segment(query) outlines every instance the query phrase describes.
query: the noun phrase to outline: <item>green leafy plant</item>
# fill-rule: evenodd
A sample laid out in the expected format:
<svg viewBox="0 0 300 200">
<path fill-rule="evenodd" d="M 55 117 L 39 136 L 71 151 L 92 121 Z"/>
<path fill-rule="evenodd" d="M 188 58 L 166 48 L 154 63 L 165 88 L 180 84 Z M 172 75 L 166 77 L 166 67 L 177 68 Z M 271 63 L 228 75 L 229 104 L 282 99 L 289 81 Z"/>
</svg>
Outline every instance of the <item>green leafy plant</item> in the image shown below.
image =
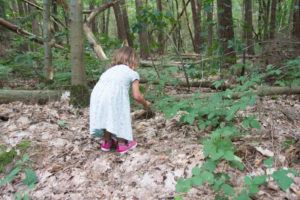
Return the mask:
<svg viewBox="0 0 300 200">
<path fill-rule="evenodd" d="M 28 190 L 32 189 L 36 187 L 35 183 L 39 180 L 38 179 L 35 172 L 29 168 L 28 169 L 28 165 L 30 165 L 29 159 L 29 155 L 28 154 L 24 154 L 23 159 L 20 160 L 16 162 L 16 166 L 5 178 L 1 180 L 0 185 L 1 188 L 4 184 L 11 182 L 19 173 L 23 173 L 25 174 L 25 178 L 21 181 L 26 185 L 26 188 L 19 191 L 14 194 L 15 198 L 18 199 L 25 199 L 23 200 L 29 199 L 29 195 L 27 194 Z"/>
</svg>

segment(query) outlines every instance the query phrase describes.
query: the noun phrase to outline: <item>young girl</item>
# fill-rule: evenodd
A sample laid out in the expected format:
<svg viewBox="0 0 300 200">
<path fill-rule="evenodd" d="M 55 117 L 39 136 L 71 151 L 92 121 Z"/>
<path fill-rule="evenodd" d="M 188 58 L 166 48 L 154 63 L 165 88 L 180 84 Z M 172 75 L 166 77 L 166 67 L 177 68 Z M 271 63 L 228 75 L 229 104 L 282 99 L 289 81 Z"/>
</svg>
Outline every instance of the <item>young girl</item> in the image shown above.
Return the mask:
<svg viewBox="0 0 300 200">
<path fill-rule="evenodd" d="M 138 66 L 139 59 L 133 48 L 124 46 L 117 50 L 114 57 L 110 68 L 102 74 L 98 82 L 92 91 L 90 103 L 90 133 L 99 137 L 104 136 L 104 140 L 101 147 L 102 151 L 110 151 L 112 146 L 117 146 L 118 152 L 122 154 L 133 148 L 137 145 L 136 141 L 133 141 L 131 124 L 129 96 L 128 92 L 131 85 L 132 87 L 133 98 L 149 110 L 151 103 L 145 100 L 139 89 L 139 75 L 136 71 Z M 117 139 L 113 138 L 112 136 L 116 137 Z"/>
</svg>

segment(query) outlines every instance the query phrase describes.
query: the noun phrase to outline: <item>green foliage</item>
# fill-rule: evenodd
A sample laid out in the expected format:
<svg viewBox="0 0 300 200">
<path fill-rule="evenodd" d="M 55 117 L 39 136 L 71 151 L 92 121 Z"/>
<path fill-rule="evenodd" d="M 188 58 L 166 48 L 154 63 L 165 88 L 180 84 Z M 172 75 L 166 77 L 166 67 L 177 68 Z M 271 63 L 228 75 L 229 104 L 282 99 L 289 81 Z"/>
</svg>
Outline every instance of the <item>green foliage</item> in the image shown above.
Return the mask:
<svg viewBox="0 0 300 200">
<path fill-rule="evenodd" d="M 14 160 L 14 159 L 17 155 L 17 154 L 14 148 L 13 148 L 9 151 L 7 153 L 6 148 L 5 146 L 1 151 L 0 158 L 0 173 L 4 173 L 5 171 L 6 166 Z"/>
<path fill-rule="evenodd" d="M 293 179 L 287 176 L 288 173 L 291 173 L 297 176 L 298 175 L 296 171 L 292 170 L 289 170 L 281 169 L 279 170 L 274 172 L 271 176 L 272 177 L 273 177 L 276 182 L 280 187 L 283 191 L 286 191 L 289 187 L 290 189 L 290 185 L 293 183 Z"/>
<path fill-rule="evenodd" d="M 29 190 L 35 188 L 36 186 L 35 184 L 38 180 L 36 173 L 29 168 L 27 167 L 30 165 L 29 156 L 28 154 L 24 154 L 23 159 L 20 160 L 16 162 L 16 166 L 5 178 L 1 180 L 0 185 L 1 188 L 4 184 L 11 182 L 19 173 L 23 173 L 25 174 L 25 178 L 21 181 L 26 185 L 26 188 L 16 192 L 14 195 L 16 199 L 29 199 L 29 195 L 27 193 Z"/>
</svg>

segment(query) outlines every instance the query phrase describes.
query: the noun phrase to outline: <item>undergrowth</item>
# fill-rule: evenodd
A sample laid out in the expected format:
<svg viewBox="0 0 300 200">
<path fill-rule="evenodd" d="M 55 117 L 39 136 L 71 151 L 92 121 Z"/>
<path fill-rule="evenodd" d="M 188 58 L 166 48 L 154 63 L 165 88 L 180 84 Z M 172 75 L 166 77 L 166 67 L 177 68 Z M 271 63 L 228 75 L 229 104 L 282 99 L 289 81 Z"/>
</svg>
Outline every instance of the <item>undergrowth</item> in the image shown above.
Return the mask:
<svg viewBox="0 0 300 200">
<path fill-rule="evenodd" d="M 235 154 L 235 148 L 232 141 L 235 137 L 250 134 L 253 128 L 260 129 L 260 124 L 257 120 L 255 115 L 250 115 L 242 114 L 245 109 L 254 105 L 258 97 L 253 91 L 255 86 L 259 85 L 263 85 L 263 81 L 269 74 L 280 74 L 278 69 L 269 68 L 267 73 L 255 74 L 248 74 L 237 79 L 242 84 L 232 89 L 228 89 L 225 91 L 212 94 L 208 96 L 202 96 L 201 93 L 195 94 L 192 98 L 181 100 L 167 96 L 156 102 L 155 107 L 160 110 L 165 114 L 165 118 L 170 118 L 180 114 L 180 121 L 186 123 L 197 125 L 199 129 L 204 129 L 209 126 L 213 129 L 210 134 L 203 142 L 203 152 L 206 159 L 205 163 L 200 167 L 194 167 L 192 170 L 193 177 L 185 179 L 180 178 L 176 186 L 176 191 L 182 193 L 188 192 L 192 187 L 196 186 L 200 187 L 204 184 L 209 185 L 216 193 L 215 199 L 222 200 L 230 199 L 239 200 L 251 200 L 251 196 L 259 192 L 259 186 L 266 184 L 271 176 L 282 190 L 286 191 L 294 180 L 287 175 L 290 173 L 297 175 L 293 170 L 280 169 L 270 174 L 252 177 L 244 176 L 245 189 L 236 192 L 230 184 L 230 176 L 224 172 L 220 173 L 217 169 L 219 164 L 224 162 L 237 170 L 244 170 L 244 165 L 242 159 Z M 272 158 L 270 158 L 264 162 L 266 166 L 271 167 L 273 163 Z M 223 82 L 222 80 L 214 83 L 218 88 Z M 239 92 L 238 98 L 233 98 L 233 94 Z M 179 200 L 184 197 L 178 195 L 175 199 Z M 242 124 L 241 129 L 235 124 Z"/>
</svg>

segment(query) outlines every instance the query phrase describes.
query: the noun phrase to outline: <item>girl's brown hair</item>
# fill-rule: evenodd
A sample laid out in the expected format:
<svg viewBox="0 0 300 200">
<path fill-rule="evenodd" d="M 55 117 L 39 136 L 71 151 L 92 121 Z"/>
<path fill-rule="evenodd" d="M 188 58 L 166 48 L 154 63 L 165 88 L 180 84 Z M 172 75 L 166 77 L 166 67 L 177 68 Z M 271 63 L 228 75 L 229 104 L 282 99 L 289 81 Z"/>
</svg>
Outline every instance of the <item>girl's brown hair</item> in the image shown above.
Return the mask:
<svg viewBox="0 0 300 200">
<path fill-rule="evenodd" d="M 128 66 L 132 69 L 136 71 L 138 67 L 139 59 L 138 55 L 136 53 L 133 48 L 126 46 L 124 46 L 122 47 L 116 51 L 114 57 L 112 61 L 111 66 L 120 65 L 118 64 L 123 64 Z"/>
</svg>

